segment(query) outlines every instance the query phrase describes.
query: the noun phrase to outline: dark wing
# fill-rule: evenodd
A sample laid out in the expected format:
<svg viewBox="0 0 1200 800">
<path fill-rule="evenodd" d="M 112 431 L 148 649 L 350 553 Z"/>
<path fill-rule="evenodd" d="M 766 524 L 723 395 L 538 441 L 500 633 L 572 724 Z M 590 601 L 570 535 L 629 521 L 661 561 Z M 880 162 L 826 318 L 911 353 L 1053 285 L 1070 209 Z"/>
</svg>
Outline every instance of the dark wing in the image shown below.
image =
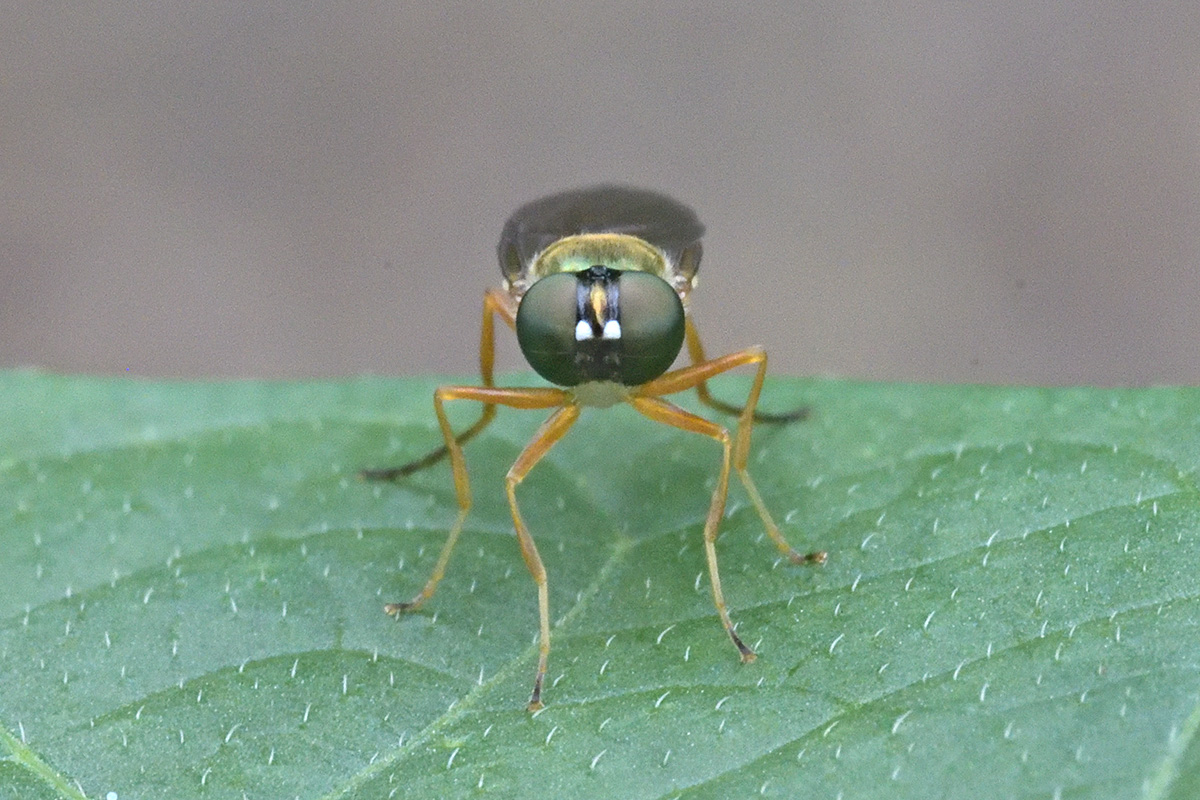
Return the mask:
<svg viewBox="0 0 1200 800">
<path fill-rule="evenodd" d="M 705 229 L 692 209 L 661 193 L 617 185 L 600 185 L 547 196 L 526 204 L 513 213 L 503 228 L 498 249 L 501 269 L 510 281 L 516 280 L 542 250 L 563 237 L 585 233 L 609 232 L 634 235 L 662 250 L 670 264 L 675 265 L 686 248 L 697 243 Z"/>
</svg>

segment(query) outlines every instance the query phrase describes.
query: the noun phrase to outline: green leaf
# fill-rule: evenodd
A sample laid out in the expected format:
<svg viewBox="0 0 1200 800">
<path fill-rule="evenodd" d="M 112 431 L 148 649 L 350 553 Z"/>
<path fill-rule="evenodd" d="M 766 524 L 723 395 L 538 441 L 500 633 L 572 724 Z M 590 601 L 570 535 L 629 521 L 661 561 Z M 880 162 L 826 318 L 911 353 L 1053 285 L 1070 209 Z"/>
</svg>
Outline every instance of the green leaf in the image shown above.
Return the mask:
<svg viewBox="0 0 1200 800">
<path fill-rule="evenodd" d="M 1191 798 L 1200 790 L 1200 502 L 1194 477 L 1200 454 L 1200 390 L 1107 390 L 909 386 L 784 379 L 768 383 L 763 407 L 812 406 L 809 422 L 756 429 L 750 471 L 796 548 L 829 550 L 823 568 L 781 563 L 740 487 L 734 485 L 718 551 L 732 616 L 760 659 L 743 666 L 715 618 L 699 535 L 720 454 L 712 441 L 654 425 L 625 408 L 589 412 L 518 490 L 547 567 L 555 626 L 544 712 L 524 711 L 536 660 L 536 594 L 512 535 L 502 477 L 545 414 L 501 410 L 497 422 L 466 449 L 476 503 L 440 591 L 421 611 L 391 620 L 381 604 L 414 595 L 430 571 L 457 507 L 445 464 L 396 485 L 357 481 L 357 469 L 406 461 L 438 443 L 429 382 L 365 379 L 334 383 L 156 383 L 9 372 L 0 378 L 0 798 L 293 798 L 568 797 L 577 798 L 874 797 Z M 719 395 L 735 400 L 746 380 L 717 382 Z M 460 403 L 455 424 L 468 424 L 477 410 Z"/>
</svg>

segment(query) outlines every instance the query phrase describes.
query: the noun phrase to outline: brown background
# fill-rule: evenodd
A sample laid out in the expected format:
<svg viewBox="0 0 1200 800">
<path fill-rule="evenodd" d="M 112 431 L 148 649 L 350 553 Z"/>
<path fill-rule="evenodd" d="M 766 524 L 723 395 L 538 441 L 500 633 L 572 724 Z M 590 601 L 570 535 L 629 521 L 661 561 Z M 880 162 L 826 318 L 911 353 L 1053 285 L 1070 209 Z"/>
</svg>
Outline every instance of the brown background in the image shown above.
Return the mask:
<svg viewBox="0 0 1200 800">
<path fill-rule="evenodd" d="M 1200 8 L 1195 1 L 945 4 L 779 3 L 730 12 L 728 3 L 567 2 L 532 4 L 213 2 L 9 3 L 0 25 L 0 365 L 144 375 L 303 376 L 473 371 L 482 291 L 499 280 L 493 249 L 501 224 L 515 205 L 548 191 L 613 179 L 665 190 L 697 208 L 709 228 L 696 316 L 714 352 L 756 342 L 768 345 L 777 372 L 914 380 L 1127 384 L 1199 381 L 1200 323 Z M 502 361 L 520 364 L 509 342 Z"/>
</svg>

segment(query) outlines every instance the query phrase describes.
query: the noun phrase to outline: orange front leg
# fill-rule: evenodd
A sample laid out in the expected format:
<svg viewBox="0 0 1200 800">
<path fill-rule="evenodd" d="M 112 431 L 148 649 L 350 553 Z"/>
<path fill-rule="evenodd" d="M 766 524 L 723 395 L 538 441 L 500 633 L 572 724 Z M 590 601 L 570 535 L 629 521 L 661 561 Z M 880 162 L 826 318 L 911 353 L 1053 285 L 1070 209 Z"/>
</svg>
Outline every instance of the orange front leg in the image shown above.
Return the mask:
<svg viewBox="0 0 1200 800">
<path fill-rule="evenodd" d="M 541 427 L 510 469 L 506 476 L 506 492 L 522 555 L 537 587 L 539 611 L 539 656 L 534 686 L 528 706 L 530 712 L 542 708 L 541 696 L 544 679 L 547 669 L 550 646 L 550 624 L 547 576 L 535 543 L 520 514 L 515 493 L 517 487 L 532 469 L 561 438 L 579 417 L 580 407 L 572 401 L 556 411 Z"/>
<path fill-rule="evenodd" d="M 499 405 L 524 409 L 551 408 L 564 405 L 570 401 L 570 395 L 562 390 L 545 388 L 513 389 L 466 386 L 438 387 L 435 392 L 434 405 L 439 424 L 450 459 L 459 511 L 433 570 L 422 590 L 411 601 L 385 604 L 385 612 L 394 615 L 416 608 L 432 596 L 441 580 L 472 504 L 470 486 L 460 441 L 456 437 L 445 414 L 444 403 L 451 400 L 472 400 L 487 404 L 490 408 Z"/>
<path fill-rule="evenodd" d="M 628 402 L 638 411 L 650 419 L 690 432 L 702 434 L 718 441 L 722 447 L 722 463 L 704 526 L 704 546 L 715 606 L 722 625 L 738 650 L 744 663 L 755 660 L 755 654 L 741 639 L 736 632 L 728 613 L 721 584 L 715 547 L 720 522 L 723 516 L 727 494 L 731 457 L 731 439 L 728 431 L 719 425 L 682 409 L 661 398 L 635 395 L 630 397 Z"/>
<path fill-rule="evenodd" d="M 747 469 L 752 428 L 756 417 L 756 408 L 766 372 L 767 358 L 765 351 L 759 347 L 753 347 L 695 365 L 672 371 L 634 390 L 636 396 L 659 396 L 687 390 L 703 384 L 708 379 L 740 366 L 756 365 L 756 372 L 746 403 L 740 410 L 733 456 L 733 465 L 770 537 L 780 551 L 794 563 L 824 563 L 827 553 L 820 551 L 801 555 L 786 541 L 765 505 Z"/>
</svg>

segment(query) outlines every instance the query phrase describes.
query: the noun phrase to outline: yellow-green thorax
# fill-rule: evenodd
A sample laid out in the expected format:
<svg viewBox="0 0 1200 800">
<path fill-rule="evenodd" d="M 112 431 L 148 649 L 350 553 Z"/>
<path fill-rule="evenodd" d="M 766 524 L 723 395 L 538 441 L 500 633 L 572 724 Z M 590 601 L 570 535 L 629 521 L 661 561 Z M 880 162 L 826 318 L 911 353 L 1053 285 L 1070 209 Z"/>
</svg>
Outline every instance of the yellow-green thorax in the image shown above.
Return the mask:
<svg viewBox="0 0 1200 800">
<path fill-rule="evenodd" d="M 694 273 L 687 275 L 668 262 L 661 251 L 641 238 L 629 234 L 609 233 L 587 233 L 567 236 L 555 241 L 536 256 L 527 269 L 506 287 L 519 300 L 535 282 L 549 275 L 566 272 L 580 272 L 597 265 L 620 271 L 647 272 L 663 279 L 685 300 L 693 285 Z"/>
</svg>

